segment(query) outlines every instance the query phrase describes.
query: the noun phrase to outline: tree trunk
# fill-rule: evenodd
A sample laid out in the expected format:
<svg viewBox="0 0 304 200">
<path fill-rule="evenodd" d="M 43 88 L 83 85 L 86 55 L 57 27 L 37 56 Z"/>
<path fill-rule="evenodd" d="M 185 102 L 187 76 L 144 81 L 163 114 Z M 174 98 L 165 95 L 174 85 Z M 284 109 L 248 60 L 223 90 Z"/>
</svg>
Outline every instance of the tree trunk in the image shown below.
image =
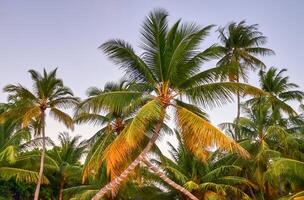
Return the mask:
<svg viewBox="0 0 304 200">
<path fill-rule="evenodd" d="M 39 198 L 39 194 L 42 181 L 43 176 L 44 164 L 46 147 L 45 142 L 45 113 L 46 112 L 42 111 L 41 116 L 41 131 L 43 144 L 41 157 L 40 166 L 39 175 L 37 184 L 34 197 L 34 200 L 38 200 Z"/>
<path fill-rule="evenodd" d="M 240 94 L 238 90 L 237 93 L 237 109 L 236 124 L 237 126 L 235 132 L 235 136 L 234 140 L 236 140 L 236 141 L 240 139 L 239 129 L 238 129 L 240 114 L 241 109 L 240 98 Z M 239 74 L 237 74 L 237 77 L 236 82 L 239 83 Z"/>
<path fill-rule="evenodd" d="M 196 197 L 186 189 L 183 187 L 179 185 L 173 181 L 168 177 L 167 177 L 165 173 L 162 172 L 159 168 L 155 166 L 149 161 L 145 158 L 144 157 L 143 161 L 148 167 L 148 168 L 161 178 L 162 180 L 175 189 L 182 193 L 188 197 L 192 200 L 200 200 Z"/>
<path fill-rule="evenodd" d="M 117 188 L 121 183 L 121 182 L 127 178 L 127 177 L 136 167 L 144 158 L 146 154 L 150 151 L 158 137 L 163 123 L 163 121 L 159 121 L 156 125 L 156 127 L 153 135 L 147 145 L 136 159 L 124 170 L 122 174 L 121 174 L 101 189 L 99 191 L 92 199 L 93 200 L 98 200 L 101 198 L 110 191 Z"/>
<path fill-rule="evenodd" d="M 58 200 L 62 200 L 63 198 L 63 192 L 65 180 L 63 177 L 60 181 L 60 187 L 59 191 Z"/>
</svg>

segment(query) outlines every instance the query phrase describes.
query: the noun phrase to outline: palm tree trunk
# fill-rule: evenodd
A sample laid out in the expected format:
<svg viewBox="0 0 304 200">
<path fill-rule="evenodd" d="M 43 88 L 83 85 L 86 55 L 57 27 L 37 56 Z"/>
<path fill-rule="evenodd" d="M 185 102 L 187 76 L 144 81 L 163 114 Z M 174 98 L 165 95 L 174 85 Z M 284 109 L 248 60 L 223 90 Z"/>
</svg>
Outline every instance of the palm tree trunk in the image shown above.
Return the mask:
<svg viewBox="0 0 304 200">
<path fill-rule="evenodd" d="M 235 136 L 234 140 L 236 140 L 240 139 L 239 130 L 238 128 L 240 115 L 241 106 L 240 101 L 240 94 L 237 90 L 237 110 L 236 123 L 237 127 L 235 132 Z M 239 83 L 239 74 L 237 74 L 237 77 L 236 82 Z"/>
<path fill-rule="evenodd" d="M 46 147 L 45 142 L 45 114 L 44 109 L 41 114 L 41 126 L 42 142 L 43 144 L 41 157 L 40 166 L 39 175 L 37 184 L 34 197 L 34 200 L 38 200 L 39 198 L 39 194 L 42 181 L 43 176 L 44 164 Z"/>
<path fill-rule="evenodd" d="M 173 181 L 168 177 L 167 177 L 165 173 L 162 172 L 159 168 L 155 166 L 149 161 L 145 158 L 144 157 L 143 161 L 148 167 L 148 168 L 161 178 L 162 180 L 175 189 L 182 193 L 188 197 L 192 200 L 200 200 L 196 197 L 186 189 Z"/>
<path fill-rule="evenodd" d="M 59 191 L 58 200 L 62 200 L 63 198 L 63 192 L 65 180 L 63 177 L 60 181 L 60 187 Z"/>
<path fill-rule="evenodd" d="M 147 145 L 136 159 L 124 170 L 122 174 L 121 174 L 101 189 L 98 192 L 92 199 L 93 200 L 98 200 L 101 198 L 110 191 L 117 188 L 121 183 L 124 179 L 125 180 L 128 176 L 144 158 L 149 151 L 150 151 L 157 139 L 163 123 L 162 119 L 161 122 L 160 120 L 156 125 L 156 127 L 154 133 L 152 137 L 149 141 Z"/>
</svg>

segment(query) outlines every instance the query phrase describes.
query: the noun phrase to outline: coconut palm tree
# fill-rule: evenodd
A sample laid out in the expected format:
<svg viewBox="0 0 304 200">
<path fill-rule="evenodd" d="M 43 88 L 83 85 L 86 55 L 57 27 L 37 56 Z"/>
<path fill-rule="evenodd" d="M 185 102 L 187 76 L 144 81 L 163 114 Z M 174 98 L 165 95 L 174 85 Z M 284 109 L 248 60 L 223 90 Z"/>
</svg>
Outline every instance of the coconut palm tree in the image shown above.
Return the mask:
<svg viewBox="0 0 304 200">
<path fill-rule="evenodd" d="M 114 140 L 121 132 L 127 124 L 131 121 L 134 114 L 137 109 L 140 105 L 144 104 L 145 100 L 144 99 L 140 99 L 129 105 L 120 111 L 118 111 L 111 109 L 107 109 L 107 113 L 104 115 L 97 113 L 91 113 L 85 112 L 81 109 L 88 102 L 95 99 L 94 96 L 109 92 L 134 91 L 138 91 L 141 87 L 141 85 L 132 83 L 126 80 L 122 79 L 118 83 L 110 82 L 106 83 L 103 90 L 96 88 L 90 88 L 88 91 L 89 98 L 79 105 L 79 108 L 74 119 L 76 123 L 90 122 L 89 123 L 104 125 L 104 127 L 91 137 L 88 141 L 90 147 L 91 147 L 85 161 L 83 173 L 83 183 L 94 172 L 99 171 L 103 164 L 103 154 L 105 150 Z M 179 185 L 175 183 L 163 174 L 161 172 L 157 167 L 152 165 L 148 160 L 143 160 L 144 163 L 150 167 L 153 172 L 157 174 L 167 182 L 170 185 L 182 193 L 186 195 L 191 199 L 195 198 L 191 193 L 184 188 Z M 164 123 L 162 129 L 167 133 L 172 130 Z M 129 155 L 130 159 L 136 159 L 136 154 L 134 155 Z M 112 192 L 112 197 L 116 194 Z"/>
<path fill-rule="evenodd" d="M 117 192 L 116 197 L 104 197 L 104 199 L 109 200 L 117 200 L 140 199 L 151 200 L 156 199 L 163 200 L 176 199 L 176 195 L 170 192 L 166 192 L 156 186 L 161 186 L 165 188 L 159 181 L 156 177 L 151 174 L 144 168 L 139 168 L 139 172 L 140 170 L 142 175 L 140 184 L 136 179 L 127 181 Z M 88 200 L 92 198 L 98 191 L 100 187 L 104 186 L 111 178 L 107 175 L 106 169 L 106 165 L 102 163 L 102 165 L 97 173 L 89 175 L 85 184 L 71 187 L 64 189 L 64 199 L 78 200 L 79 199 L 84 200 Z"/>
<path fill-rule="evenodd" d="M 73 129 L 73 120 L 69 115 L 61 110 L 61 108 L 70 108 L 78 104 L 78 98 L 74 97 L 72 91 L 68 87 L 64 86 L 62 80 L 57 78 L 56 75 L 57 69 L 56 69 L 48 73 L 44 68 L 43 75 L 34 70 L 28 70 L 34 83 L 33 86 L 33 92 L 20 84 L 16 85 L 7 85 L 4 89 L 4 91 L 9 93 L 8 99 L 12 102 L 20 102 L 20 106 L 14 106 L 6 112 L 1 115 L 2 120 L 10 116 L 18 115 L 21 116 L 21 122 L 23 127 L 28 127 L 31 123 L 36 122 L 38 125 L 38 133 L 42 135 L 43 142 L 40 165 L 39 176 L 34 199 L 38 200 L 39 196 L 39 193 L 43 175 L 45 152 L 45 127 L 46 111 L 49 110 L 50 115 L 55 119 L 67 126 L 68 128 Z"/>
<path fill-rule="evenodd" d="M 58 200 L 63 200 L 63 190 L 67 183 L 73 181 L 73 179 L 80 182 L 81 171 L 82 171 L 80 160 L 82 156 L 85 151 L 86 147 L 84 144 L 84 142 L 80 143 L 80 136 L 71 137 L 67 132 L 59 133 L 58 139 L 61 145 L 55 147 L 46 153 L 47 155 L 57 162 L 59 170 L 55 175 L 58 181 L 59 189 Z"/>
<path fill-rule="evenodd" d="M 141 107 L 128 125 L 106 150 L 104 157 L 109 172 L 116 174 L 116 178 L 109 183 L 97 193 L 93 199 L 99 199 L 109 191 L 115 189 L 143 159 L 153 146 L 159 135 L 164 121 L 168 120 L 168 110 L 173 109 L 178 127 L 184 135 L 186 147 L 196 154 L 200 154 L 203 147 L 214 146 L 226 150 L 231 150 L 239 153 L 244 156 L 249 155 L 238 144 L 202 117 L 197 107 L 182 100 L 186 98 L 191 103 L 196 103 L 205 107 L 219 105 L 232 100 L 232 95 L 238 92 L 249 94 L 261 94 L 260 90 L 246 84 L 227 82 L 216 82 L 217 76 L 221 68 L 214 68 L 200 72 L 200 65 L 205 61 L 217 56 L 217 49 L 214 45 L 201 52 L 199 48 L 200 43 L 207 35 L 212 26 L 200 27 L 194 24 L 182 24 L 178 20 L 172 27 L 168 26 L 167 18 L 168 14 L 163 10 L 154 10 L 146 19 L 141 29 L 142 39 L 141 47 L 143 51 L 143 55 L 137 55 L 129 44 L 121 40 L 111 40 L 100 46 L 112 61 L 120 65 L 125 71 L 127 77 L 133 81 L 141 84 L 146 89 L 142 91 L 124 91 L 103 93 L 86 102 L 84 107 L 88 110 L 95 108 L 97 104 L 101 110 L 110 108 L 118 110 L 143 97 L 149 100 Z M 128 160 L 128 155 L 138 148 L 147 134 L 150 138 L 149 142 L 134 161 L 124 170 L 119 167 Z"/>
<path fill-rule="evenodd" d="M 265 56 L 274 54 L 273 50 L 263 47 L 266 42 L 267 38 L 258 30 L 258 24 L 247 25 L 245 21 L 242 21 L 238 23 L 233 22 L 224 27 L 219 28 L 219 38 L 222 44 L 220 47 L 223 57 L 216 63 L 220 66 L 225 66 L 226 69 L 223 71 L 222 78 L 228 78 L 229 81 L 234 82 L 239 82 L 243 79 L 246 83 L 248 76 L 248 70 L 264 69 L 266 66 L 257 56 Z M 237 120 L 240 116 L 240 96 L 241 95 L 237 94 Z"/>
<path fill-rule="evenodd" d="M 291 200 L 298 196 L 303 196 L 304 192 L 304 178 L 303 174 L 304 170 L 304 162 L 297 160 L 285 158 L 278 158 L 280 159 L 276 159 L 271 162 L 270 166 L 265 174 L 265 181 L 268 181 L 274 185 L 278 187 L 282 186 L 282 184 L 284 188 L 281 188 L 281 192 L 287 197 L 283 199 L 289 200 Z M 280 179 L 280 182 L 276 181 Z"/>
<path fill-rule="evenodd" d="M 203 160 L 194 156 L 194 154 L 184 147 L 182 135 L 176 131 L 176 133 L 178 144 L 174 145 L 168 142 L 170 148 L 169 153 L 173 159 L 171 159 L 161 154 L 158 155 L 158 159 L 151 161 L 157 163 L 169 177 L 192 192 L 196 196 L 200 199 L 210 199 L 214 198 L 219 199 L 248 199 L 249 197 L 242 189 L 246 188 L 257 187 L 247 179 L 240 176 L 241 168 L 235 165 L 227 165 L 218 162 L 218 160 L 213 156 L 212 152 L 206 152 L 206 159 Z M 183 196 L 180 196 L 180 199 L 188 199 Z"/>
<path fill-rule="evenodd" d="M 240 118 L 237 123 L 224 123 L 220 125 L 224 130 L 228 130 L 228 133 L 238 132 L 239 134 L 238 138 L 240 142 L 239 144 L 243 146 L 251 155 L 252 159 L 250 160 L 245 160 L 237 158 L 232 158 L 225 164 L 234 164 L 243 167 L 244 171 L 243 176 L 248 178 L 255 184 L 259 186 L 259 189 L 256 194 L 262 196 L 266 195 L 269 198 L 273 198 L 278 195 L 278 190 L 272 187 L 269 183 L 264 181 L 265 174 L 271 161 L 283 156 L 288 158 L 295 159 L 303 158 L 303 153 L 301 149 L 303 145 L 303 138 L 302 134 L 296 134 L 290 126 L 290 123 L 286 123 L 284 122 L 289 120 L 282 119 L 278 120 L 273 118 L 272 109 L 272 104 L 268 101 L 261 101 L 248 108 L 243 108 L 245 112 L 245 116 Z M 283 123 L 277 123 L 282 121 Z"/>
<path fill-rule="evenodd" d="M 265 98 L 272 103 L 272 107 L 273 117 L 281 118 L 281 110 L 288 114 L 292 116 L 292 115 L 296 115 L 296 111 L 290 106 L 287 104 L 291 101 L 295 101 L 300 102 L 304 99 L 304 92 L 297 89 L 300 87 L 296 84 L 289 81 L 289 77 L 283 74 L 288 70 L 284 69 L 279 70 L 273 67 L 266 71 L 260 71 L 259 75 L 259 79 L 261 87 L 264 91 L 270 94 Z"/>
<path fill-rule="evenodd" d="M 3 122 L 5 123 L 0 124 L 0 178 L 6 180 L 13 178 L 17 181 L 23 181 L 29 183 L 33 183 L 37 182 L 38 178 L 38 173 L 34 171 L 35 169 L 34 167 L 28 168 L 24 165 L 21 164 L 25 162 L 29 162 L 36 155 L 30 154 L 22 154 L 22 151 L 25 151 L 28 146 L 32 143 L 31 139 L 31 135 L 28 129 L 20 129 L 15 121 L 10 119 Z M 45 184 L 49 182 L 47 178 L 44 175 L 42 180 Z"/>
</svg>

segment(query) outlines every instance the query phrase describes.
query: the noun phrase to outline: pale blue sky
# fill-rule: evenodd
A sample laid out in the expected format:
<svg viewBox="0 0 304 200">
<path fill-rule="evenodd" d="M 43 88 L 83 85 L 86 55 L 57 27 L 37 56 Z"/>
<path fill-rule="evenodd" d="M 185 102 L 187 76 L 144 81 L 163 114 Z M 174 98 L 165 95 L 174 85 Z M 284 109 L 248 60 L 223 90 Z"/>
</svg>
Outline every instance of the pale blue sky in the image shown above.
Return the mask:
<svg viewBox="0 0 304 200">
<path fill-rule="evenodd" d="M 50 1 L 32 0 L 21 1 L 9 0 L 0 0 L 0 66 L 1 72 L 0 89 L 9 83 L 20 83 L 30 87 L 31 83 L 27 70 L 32 68 L 40 71 L 44 68 L 51 69 L 58 67 L 58 76 L 64 79 L 65 84 L 73 89 L 76 96 L 85 97 L 85 91 L 90 86 L 97 86 L 102 87 L 106 81 L 116 80 L 122 76 L 122 72 L 107 59 L 97 47 L 109 39 L 120 38 L 129 42 L 136 47 L 138 43 L 140 26 L 145 16 L 154 8 L 164 8 L 169 10 L 171 23 L 180 18 L 187 22 L 194 22 L 201 25 L 217 24 L 222 26 L 232 21 L 240 21 L 245 19 L 249 24 L 258 23 L 262 32 L 270 39 L 267 46 L 275 50 L 276 56 L 263 59 L 267 65 L 288 68 L 288 73 L 293 81 L 300 85 L 303 89 L 304 84 L 303 77 L 303 66 L 302 59 L 304 55 L 304 1 L 300 0 L 285 1 L 281 0 L 257 0 L 253 1 L 239 0 L 213 0 L 209 1 L 203 0 L 192 1 L 170 0 L 115 0 L 111 1 L 55 0 Z M 235 114 L 235 105 L 232 104 L 219 109 L 208 111 L 214 124 L 232 119 Z M 53 121 L 49 121 L 47 134 L 56 139 L 56 133 L 64 129 Z M 97 129 L 87 126 L 82 126 L 75 129 L 75 134 L 82 134 L 85 138 L 91 135 Z M 212 32 L 204 44 L 211 44 L 217 42 L 217 34 Z M 0 92 L 0 101 L 6 101 L 6 94 Z M 256 86 L 256 78 L 254 75 L 249 81 Z"/>
</svg>

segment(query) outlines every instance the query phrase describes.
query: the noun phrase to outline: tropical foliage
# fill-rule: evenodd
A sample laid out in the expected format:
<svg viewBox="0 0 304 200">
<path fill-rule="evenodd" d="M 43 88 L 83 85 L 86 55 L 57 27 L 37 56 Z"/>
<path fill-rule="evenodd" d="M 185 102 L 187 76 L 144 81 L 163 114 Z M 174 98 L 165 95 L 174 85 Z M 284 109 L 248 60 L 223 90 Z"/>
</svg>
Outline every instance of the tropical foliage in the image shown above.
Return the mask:
<svg viewBox="0 0 304 200">
<path fill-rule="evenodd" d="M 297 199 L 304 195 L 304 108 L 303 103 L 304 93 L 299 85 L 293 83 L 287 75 L 287 70 L 266 66 L 261 57 L 275 54 L 272 50 L 266 47 L 266 38 L 258 29 L 257 24 L 249 25 L 245 22 L 231 23 L 218 29 L 219 45 L 215 44 L 203 49 L 204 42 L 215 27 L 213 25 L 202 27 L 193 23 L 185 23 L 180 20 L 170 25 L 168 21 L 168 14 L 165 10 L 159 9 L 151 12 L 145 19 L 141 28 L 140 47 L 138 53 L 128 42 L 118 39 L 106 41 L 99 47 L 114 63 L 124 70 L 123 78 L 117 82 L 108 82 L 102 87 L 89 87 L 87 99 L 79 100 L 57 75 L 57 69 L 40 73 L 34 70 L 29 70 L 33 83 L 32 91 L 20 84 L 6 86 L 4 90 L 8 95 L 8 101 L 0 105 L 0 199 L 86 200 L 91 199 L 127 200 L 131 199 L 160 200 L 213 200 L 252 199 L 256 200 L 273 199 Z M 46 118 L 48 114 L 72 130 L 75 125 L 87 124 L 98 127 L 97 133 L 82 133 L 88 138 L 84 140 L 72 133 L 59 133 L 56 143 L 46 136 Z M 238 105 L 236 118 L 231 122 L 224 122 L 216 126 L 209 119 L 207 111 L 211 108 L 235 101 Z M 248 70 L 256 72 L 260 85 L 255 87 L 249 84 Z M 157 142 L 167 137 L 173 138 L 167 145 L 167 152 L 161 152 Z M 204 67 L 211 63 L 218 63 L 215 67 Z"/>
</svg>

